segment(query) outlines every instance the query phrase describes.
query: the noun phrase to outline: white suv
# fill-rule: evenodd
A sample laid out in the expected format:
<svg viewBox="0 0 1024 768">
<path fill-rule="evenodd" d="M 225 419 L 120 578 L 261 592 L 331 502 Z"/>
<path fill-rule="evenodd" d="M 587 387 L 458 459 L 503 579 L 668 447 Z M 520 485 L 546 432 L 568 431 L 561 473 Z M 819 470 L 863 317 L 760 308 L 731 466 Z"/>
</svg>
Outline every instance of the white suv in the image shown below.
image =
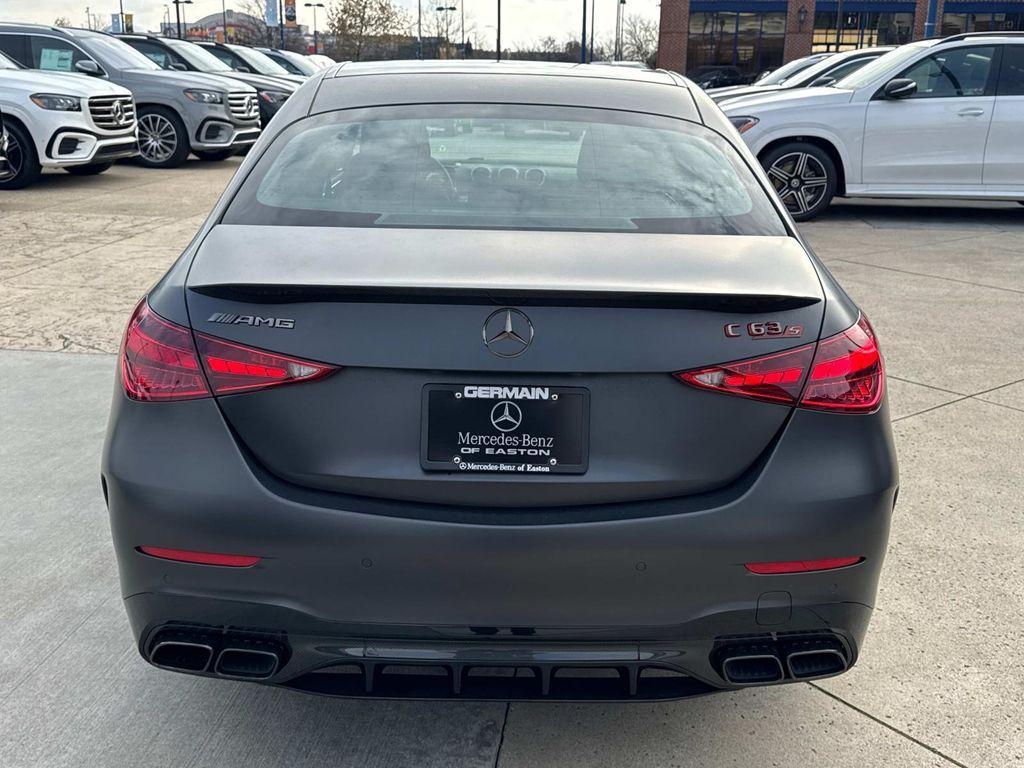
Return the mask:
<svg viewBox="0 0 1024 768">
<path fill-rule="evenodd" d="M 0 53 L 0 106 L 8 136 L 6 174 L 0 176 L 0 189 L 18 189 L 29 185 L 37 179 L 43 167 L 59 167 L 79 176 L 104 172 L 115 160 L 138 155 L 138 147 L 134 101 L 129 90 L 106 81 L 75 74 L 65 74 L 25 69 Z"/>
<path fill-rule="evenodd" d="M 907 44 L 884 55 L 830 87 L 801 89 L 781 94 L 737 99 L 722 108 L 761 162 L 780 197 L 798 221 L 814 217 L 827 207 L 833 196 L 1024 200 L 1024 37 L 1010 33 L 974 33 Z"/>
</svg>

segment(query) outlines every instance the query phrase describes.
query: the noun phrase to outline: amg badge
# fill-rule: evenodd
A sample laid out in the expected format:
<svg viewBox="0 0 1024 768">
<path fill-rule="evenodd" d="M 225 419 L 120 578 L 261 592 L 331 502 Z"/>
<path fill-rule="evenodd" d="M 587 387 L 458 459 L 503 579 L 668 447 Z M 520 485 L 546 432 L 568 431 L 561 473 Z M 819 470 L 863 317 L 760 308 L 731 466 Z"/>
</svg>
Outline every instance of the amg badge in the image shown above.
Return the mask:
<svg viewBox="0 0 1024 768">
<path fill-rule="evenodd" d="M 208 318 L 207 322 L 226 324 L 246 324 L 254 327 L 258 327 L 262 326 L 275 328 L 290 329 L 294 328 L 295 323 L 294 319 L 269 317 L 253 315 L 244 315 L 225 313 L 214 313 Z"/>
</svg>

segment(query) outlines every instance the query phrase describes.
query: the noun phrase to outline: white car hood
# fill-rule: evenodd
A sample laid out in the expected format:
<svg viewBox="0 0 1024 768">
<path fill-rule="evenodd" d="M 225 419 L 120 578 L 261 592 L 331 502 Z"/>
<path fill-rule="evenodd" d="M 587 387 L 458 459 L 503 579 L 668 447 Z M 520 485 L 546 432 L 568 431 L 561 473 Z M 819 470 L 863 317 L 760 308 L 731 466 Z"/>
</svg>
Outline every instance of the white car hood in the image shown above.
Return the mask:
<svg viewBox="0 0 1024 768">
<path fill-rule="evenodd" d="M 830 87 L 817 87 L 815 88 L 796 88 L 760 95 L 724 100 L 721 106 L 726 115 L 735 116 L 751 114 L 755 110 L 763 111 L 767 109 L 774 111 L 791 108 L 800 109 L 836 104 L 846 104 L 852 100 L 855 91 Z"/>
<path fill-rule="evenodd" d="M 0 92 L 10 89 L 33 93 L 55 93 L 72 96 L 86 97 L 110 95 L 123 96 L 131 96 L 131 91 L 103 79 L 91 77 L 84 74 L 56 72 L 44 70 L 23 69 L 21 70 L 0 70 Z"/>
</svg>

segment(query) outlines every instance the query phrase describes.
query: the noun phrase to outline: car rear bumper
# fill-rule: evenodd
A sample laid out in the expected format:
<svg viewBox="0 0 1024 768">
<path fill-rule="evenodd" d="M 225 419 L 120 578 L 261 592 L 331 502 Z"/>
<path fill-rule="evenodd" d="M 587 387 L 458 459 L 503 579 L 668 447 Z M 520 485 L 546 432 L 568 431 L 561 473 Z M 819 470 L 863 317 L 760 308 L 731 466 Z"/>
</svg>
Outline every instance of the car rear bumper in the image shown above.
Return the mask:
<svg viewBox="0 0 1024 768">
<path fill-rule="evenodd" d="M 166 632 L 190 634 L 211 648 L 209 664 L 197 673 L 213 674 L 219 652 L 232 644 L 273 646 L 281 661 L 263 681 L 336 695 L 463 696 L 490 698 L 656 698 L 685 696 L 738 686 L 723 677 L 719 650 L 730 643 L 756 644 L 785 663 L 785 651 L 802 632 L 834 644 L 847 666 L 856 660 L 874 600 L 898 482 L 887 411 L 855 418 L 797 410 L 763 459 L 732 487 L 708 496 L 705 508 L 674 500 L 523 512 L 523 525 L 508 522 L 516 509 L 468 520 L 465 511 L 345 496 L 287 486 L 271 477 L 244 454 L 211 399 L 167 404 L 137 404 L 116 393 L 102 467 L 125 601 L 139 649 L 147 659 Z M 140 554 L 140 545 L 260 556 L 253 568 L 231 568 L 177 563 Z M 764 576 L 749 573 L 743 563 L 863 556 L 859 565 L 820 573 Z M 553 684 L 556 668 L 598 667 L 618 674 L 608 696 Z M 529 683 L 504 683 L 486 689 L 463 685 L 481 665 L 532 671 Z M 650 697 L 640 682 L 647 667 L 682 672 L 685 680 Z M 396 683 L 386 668 L 410 664 L 441 670 L 423 683 L 410 675 Z M 340 663 L 355 671 L 349 677 L 315 672 Z M 795 679 L 784 671 L 777 683 Z"/>
</svg>

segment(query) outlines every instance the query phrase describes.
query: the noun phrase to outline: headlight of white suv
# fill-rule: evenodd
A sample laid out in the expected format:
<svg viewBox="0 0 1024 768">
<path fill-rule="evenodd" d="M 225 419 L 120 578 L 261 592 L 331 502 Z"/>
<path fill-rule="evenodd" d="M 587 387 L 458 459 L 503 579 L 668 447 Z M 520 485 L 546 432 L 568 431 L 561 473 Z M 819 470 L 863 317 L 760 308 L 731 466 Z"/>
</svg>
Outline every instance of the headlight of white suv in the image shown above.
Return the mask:
<svg viewBox="0 0 1024 768">
<path fill-rule="evenodd" d="M 751 116 L 738 116 L 734 117 L 730 116 L 728 119 L 741 135 L 742 134 L 749 130 L 759 122 L 758 118 Z"/>
<path fill-rule="evenodd" d="M 290 94 L 286 92 L 270 90 L 261 90 L 259 93 L 260 97 L 268 103 L 274 105 L 279 105 L 289 98 Z"/>
<path fill-rule="evenodd" d="M 81 112 L 81 99 L 78 97 L 65 95 L 41 93 L 30 96 L 30 99 L 34 104 L 43 109 L 56 111 L 77 112 Z"/>
<path fill-rule="evenodd" d="M 222 104 L 224 99 L 223 93 L 219 92 L 196 89 L 186 89 L 184 92 L 185 96 L 194 102 L 206 104 Z"/>
</svg>

